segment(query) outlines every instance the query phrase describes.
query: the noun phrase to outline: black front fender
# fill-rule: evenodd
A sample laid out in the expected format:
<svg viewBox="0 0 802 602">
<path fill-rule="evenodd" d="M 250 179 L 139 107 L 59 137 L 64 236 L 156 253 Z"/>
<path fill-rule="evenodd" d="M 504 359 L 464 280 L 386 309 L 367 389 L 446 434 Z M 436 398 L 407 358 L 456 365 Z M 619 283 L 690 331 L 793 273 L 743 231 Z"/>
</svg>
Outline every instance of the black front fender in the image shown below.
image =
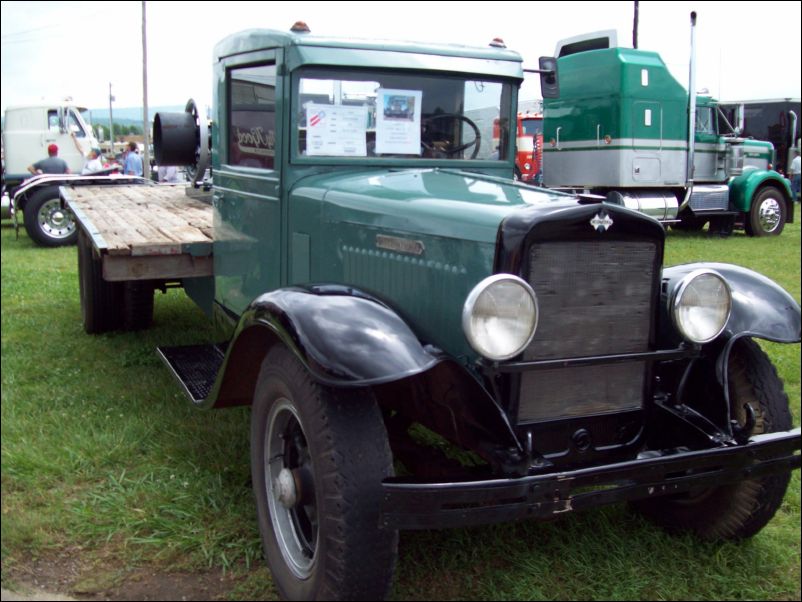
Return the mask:
<svg viewBox="0 0 802 602">
<path fill-rule="evenodd" d="M 319 286 L 277 290 L 258 297 L 243 314 L 232 342 L 235 346 L 239 335 L 254 327 L 266 327 L 305 364 L 313 378 L 323 384 L 341 387 L 377 385 L 417 374 L 429 369 L 443 359 L 434 351 L 424 347 L 406 323 L 392 310 L 377 300 L 350 288 L 338 286 Z"/>
<path fill-rule="evenodd" d="M 484 388 L 462 365 L 439 350 L 422 344 L 410 327 L 396 312 L 380 301 L 352 288 L 330 285 L 281 289 L 259 296 L 243 313 L 230 343 L 212 395 L 207 400 L 206 406 L 220 407 L 250 404 L 262 360 L 272 344 L 283 344 L 303 363 L 312 378 L 324 385 L 340 388 L 370 386 L 388 397 L 396 397 L 384 385 L 400 384 L 400 406 L 389 406 L 406 412 L 420 422 L 461 446 L 478 452 L 505 472 L 519 471 L 523 451 L 504 412 Z"/>
<path fill-rule="evenodd" d="M 780 343 L 797 343 L 802 339 L 801 332 L 802 319 L 799 305 L 789 293 L 772 280 L 756 272 L 736 265 L 717 263 L 695 263 L 665 268 L 663 274 L 664 283 L 668 282 L 666 290 L 670 293 L 681 279 L 688 274 L 699 269 L 712 269 L 719 273 L 729 284 L 732 294 L 732 309 L 730 317 L 722 333 L 710 345 L 721 349 L 716 361 L 717 378 L 726 395 L 728 390 L 726 368 L 730 352 L 736 341 L 743 337 L 753 337 Z"/>
</svg>

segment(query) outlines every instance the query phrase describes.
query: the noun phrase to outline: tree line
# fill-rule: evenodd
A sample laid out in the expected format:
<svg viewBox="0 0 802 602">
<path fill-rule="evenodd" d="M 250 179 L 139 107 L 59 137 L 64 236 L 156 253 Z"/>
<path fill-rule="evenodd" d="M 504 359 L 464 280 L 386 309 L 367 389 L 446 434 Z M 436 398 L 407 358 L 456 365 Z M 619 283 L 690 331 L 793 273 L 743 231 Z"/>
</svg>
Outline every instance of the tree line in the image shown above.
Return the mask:
<svg viewBox="0 0 802 602">
<path fill-rule="evenodd" d="M 124 125 L 115 123 L 113 124 L 114 130 L 114 138 L 116 139 L 123 136 L 139 136 L 143 135 L 143 130 L 141 126 L 131 125 Z M 94 126 L 103 130 L 103 140 L 109 140 L 109 127 L 101 124 Z"/>
</svg>

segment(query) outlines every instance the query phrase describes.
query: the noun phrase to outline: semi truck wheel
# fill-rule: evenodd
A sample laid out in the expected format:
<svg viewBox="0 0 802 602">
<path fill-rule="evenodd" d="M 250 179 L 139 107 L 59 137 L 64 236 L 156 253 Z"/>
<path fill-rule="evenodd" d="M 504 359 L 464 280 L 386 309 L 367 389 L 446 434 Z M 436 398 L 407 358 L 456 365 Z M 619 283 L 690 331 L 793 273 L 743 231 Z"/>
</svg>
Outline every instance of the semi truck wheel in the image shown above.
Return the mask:
<svg viewBox="0 0 802 602">
<path fill-rule="evenodd" d="M 51 247 L 74 244 L 77 239 L 77 231 L 75 219 L 71 211 L 62 205 L 59 195 L 59 189 L 57 185 L 43 187 L 32 193 L 24 207 L 24 226 L 30 238 L 39 245 Z"/>
<path fill-rule="evenodd" d="M 251 417 L 251 465 L 258 519 L 264 550 L 275 584 L 282 598 L 292 600 L 344 599 L 353 600 L 381 600 L 387 595 L 392 578 L 397 551 L 398 531 L 379 529 L 382 479 L 393 475 L 392 457 L 381 413 L 371 393 L 364 391 L 351 391 L 346 395 L 324 387 L 312 380 L 303 365 L 283 346 L 275 346 L 263 362 L 256 388 Z"/>
<path fill-rule="evenodd" d="M 718 486 L 698 492 L 639 501 L 632 505 L 648 519 L 671 532 L 689 531 L 710 540 L 750 538 L 766 525 L 780 507 L 790 479 L 790 472 L 758 478 L 747 479 L 734 484 Z M 752 339 L 741 339 L 734 345 L 729 361 L 729 381 L 731 416 L 743 426 L 746 421 L 745 403 L 752 407 L 755 417 L 754 434 L 789 430 L 793 425 L 787 397 L 783 388 L 783 384 L 770 360 Z"/>
<path fill-rule="evenodd" d="M 768 187 L 763 189 L 753 198 L 751 207 L 745 225 L 747 234 L 751 236 L 777 236 L 783 231 L 786 220 L 786 205 L 782 194 L 775 187 Z"/>
<path fill-rule="evenodd" d="M 121 302 L 122 298 L 122 288 L 120 283 L 107 282 L 102 277 L 102 261 L 94 256 L 91 242 L 86 234 L 82 230 L 78 236 L 78 262 L 80 298 L 82 318 L 85 331 L 89 334 L 99 334 L 119 328 L 122 318 Z"/>
</svg>

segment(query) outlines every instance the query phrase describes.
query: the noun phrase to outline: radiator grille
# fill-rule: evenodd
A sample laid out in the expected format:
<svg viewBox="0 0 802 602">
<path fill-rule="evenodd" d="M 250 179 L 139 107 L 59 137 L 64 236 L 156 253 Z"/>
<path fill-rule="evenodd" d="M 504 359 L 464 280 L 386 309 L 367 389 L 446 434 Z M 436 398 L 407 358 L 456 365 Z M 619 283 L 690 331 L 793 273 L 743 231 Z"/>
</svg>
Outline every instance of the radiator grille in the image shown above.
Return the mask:
<svg viewBox="0 0 802 602">
<path fill-rule="evenodd" d="M 648 351 L 654 293 L 657 244 L 650 242 L 626 242 L 606 240 L 601 242 L 560 242 L 538 243 L 531 246 L 528 254 L 529 280 L 538 297 L 540 318 L 535 338 L 523 354 L 526 361 L 641 352 Z M 527 372 L 522 376 L 519 409 L 519 423 L 629 410 L 642 407 L 645 363 L 635 362 Z"/>
</svg>

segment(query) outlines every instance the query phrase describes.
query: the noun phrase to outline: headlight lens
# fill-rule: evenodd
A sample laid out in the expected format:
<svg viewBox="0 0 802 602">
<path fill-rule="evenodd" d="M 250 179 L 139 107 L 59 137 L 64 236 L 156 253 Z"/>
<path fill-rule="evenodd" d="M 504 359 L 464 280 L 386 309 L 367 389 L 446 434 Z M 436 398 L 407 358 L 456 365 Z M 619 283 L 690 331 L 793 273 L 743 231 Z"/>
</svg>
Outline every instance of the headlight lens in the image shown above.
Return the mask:
<svg viewBox="0 0 802 602">
<path fill-rule="evenodd" d="M 673 304 L 672 314 L 677 327 L 685 338 L 696 343 L 705 343 L 713 340 L 721 333 L 729 318 L 732 304 L 730 288 L 722 276 L 711 270 L 697 270 L 687 275 L 677 286 Z"/>
<path fill-rule="evenodd" d="M 531 341 L 537 327 L 538 313 L 537 297 L 531 287 L 523 280 L 515 276 L 507 274 L 499 274 L 487 278 L 474 287 L 465 302 L 462 319 L 463 329 L 471 347 L 481 355 L 492 360 L 502 360 L 511 358 L 521 352 Z"/>
</svg>

